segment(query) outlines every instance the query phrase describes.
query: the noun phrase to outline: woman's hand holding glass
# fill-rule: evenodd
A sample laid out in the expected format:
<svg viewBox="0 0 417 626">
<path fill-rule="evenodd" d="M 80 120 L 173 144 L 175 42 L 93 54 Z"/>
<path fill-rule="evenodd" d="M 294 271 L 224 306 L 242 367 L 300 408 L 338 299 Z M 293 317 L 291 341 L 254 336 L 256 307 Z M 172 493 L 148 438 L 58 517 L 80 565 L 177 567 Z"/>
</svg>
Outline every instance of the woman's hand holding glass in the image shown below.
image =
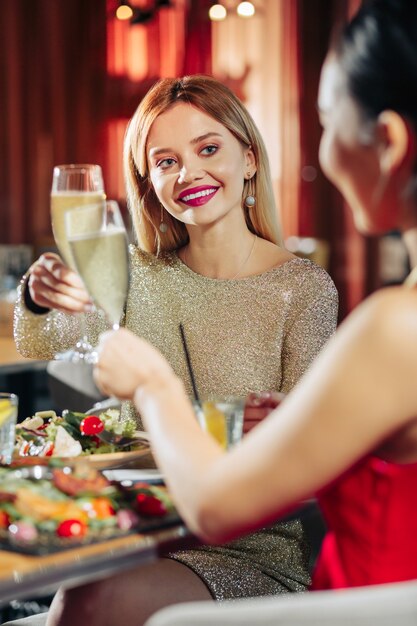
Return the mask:
<svg viewBox="0 0 417 626">
<path fill-rule="evenodd" d="M 33 302 L 40 307 L 57 310 L 66 313 L 81 313 L 87 310 L 91 307 L 91 299 L 81 279 L 77 273 L 64 264 L 60 257 L 54 253 L 45 253 L 34 263 L 30 269 L 28 284 L 29 293 Z"/>
<path fill-rule="evenodd" d="M 175 379 L 172 369 L 166 360 L 155 347 L 146 341 L 135 335 L 129 330 L 123 328 L 115 332 L 106 332 L 101 335 L 98 351 L 99 358 L 94 370 L 94 379 L 103 392 L 109 395 L 113 395 L 121 399 L 132 400 L 138 388 L 153 385 L 157 388 L 162 389 Z"/>
<path fill-rule="evenodd" d="M 244 413 L 244 419 L 243 430 L 244 434 L 248 433 L 253 428 L 257 426 L 262 420 L 284 400 L 285 394 L 273 391 L 271 392 L 250 393 L 246 399 Z"/>
</svg>

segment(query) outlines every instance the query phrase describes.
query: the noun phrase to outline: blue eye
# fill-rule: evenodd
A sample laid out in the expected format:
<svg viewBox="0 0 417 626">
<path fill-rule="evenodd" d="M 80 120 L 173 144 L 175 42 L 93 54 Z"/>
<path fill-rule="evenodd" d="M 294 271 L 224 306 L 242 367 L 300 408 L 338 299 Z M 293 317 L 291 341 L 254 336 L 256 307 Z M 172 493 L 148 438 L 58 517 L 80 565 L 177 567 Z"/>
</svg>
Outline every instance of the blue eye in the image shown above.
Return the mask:
<svg viewBox="0 0 417 626">
<path fill-rule="evenodd" d="M 202 149 L 201 153 L 208 156 L 213 154 L 217 152 L 218 148 L 218 146 L 214 145 L 209 145 Z"/>
<path fill-rule="evenodd" d="M 162 169 L 166 169 L 172 166 L 176 162 L 175 159 L 171 158 L 168 158 L 164 159 L 160 160 L 162 161 L 158 161 L 157 166 L 158 167 Z"/>
</svg>

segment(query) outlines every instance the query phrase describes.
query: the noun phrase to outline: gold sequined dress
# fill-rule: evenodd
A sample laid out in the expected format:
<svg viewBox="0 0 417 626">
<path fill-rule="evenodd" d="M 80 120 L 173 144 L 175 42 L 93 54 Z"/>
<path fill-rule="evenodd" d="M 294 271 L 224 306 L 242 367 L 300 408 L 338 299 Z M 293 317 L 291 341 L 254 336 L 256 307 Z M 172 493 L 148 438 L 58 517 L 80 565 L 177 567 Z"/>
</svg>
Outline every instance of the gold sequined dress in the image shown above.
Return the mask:
<svg viewBox="0 0 417 626">
<path fill-rule="evenodd" d="M 260 275 L 232 280 L 213 279 L 194 273 L 173 252 L 157 258 L 131 245 L 131 282 L 124 322 L 126 327 L 148 340 L 164 354 L 177 374 L 183 379 L 190 395 L 192 391 L 179 331 L 179 322 L 184 326 L 196 380 L 201 397 L 244 395 L 250 392 L 272 390 L 287 392 L 291 390 L 335 329 L 337 312 L 337 293 L 332 281 L 325 271 L 307 260 L 293 259 Z M 305 590 L 309 584 L 308 551 L 300 521 L 277 524 L 223 546 L 204 546 L 198 549 L 177 552 L 169 556 L 191 568 L 207 585 L 214 598 L 219 600 Z M 77 318 L 54 311 L 34 313 L 25 306 L 23 280 L 15 312 L 15 340 L 20 353 L 28 357 L 50 359 L 57 352 L 70 348 L 80 336 Z M 98 333 L 105 327 L 96 314 L 90 314 L 88 321 L 91 340 L 95 343 Z M 132 405 L 126 402 L 122 408 L 122 417 L 135 412 Z"/>
</svg>

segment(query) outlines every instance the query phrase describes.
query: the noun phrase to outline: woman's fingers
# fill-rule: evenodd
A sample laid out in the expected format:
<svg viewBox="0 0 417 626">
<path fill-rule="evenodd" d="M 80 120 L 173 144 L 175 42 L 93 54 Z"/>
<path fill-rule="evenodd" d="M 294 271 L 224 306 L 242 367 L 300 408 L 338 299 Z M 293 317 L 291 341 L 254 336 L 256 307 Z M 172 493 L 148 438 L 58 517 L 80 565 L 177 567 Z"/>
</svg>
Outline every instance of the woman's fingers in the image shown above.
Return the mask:
<svg viewBox="0 0 417 626">
<path fill-rule="evenodd" d="M 243 432 L 246 433 L 259 424 L 273 409 L 273 407 L 245 407 L 243 428 Z"/>
<path fill-rule="evenodd" d="M 246 433 L 259 424 L 272 410 L 276 408 L 285 397 L 285 394 L 277 392 L 263 392 L 259 393 L 250 393 L 245 402 L 244 419 L 243 432 Z"/>
<path fill-rule="evenodd" d="M 62 270 L 61 270 L 55 274 L 41 266 L 39 266 L 34 268 L 31 274 L 32 282 L 37 281 L 55 291 L 61 291 L 65 294 L 85 302 L 89 302 L 89 296 L 80 278 L 72 270 L 68 270 L 66 273 Z M 65 279 L 57 278 L 57 274 L 65 275 Z M 66 270 L 69 268 L 63 268 Z"/>
<path fill-rule="evenodd" d="M 267 392 L 252 393 L 247 396 L 246 400 L 245 409 L 254 408 L 274 408 L 280 404 L 285 398 L 285 394 L 280 392 L 270 391 L 265 391 Z"/>
<path fill-rule="evenodd" d="M 108 331 L 100 336 L 98 351 L 99 358 L 95 368 L 94 375 L 97 385 L 106 393 L 125 399 L 132 399 L 138 387 L 151 383 L 160 388 L 165 380 L 174 376 L 171 368 L 166 360 L 151 344 L 136 336 L 130 331 L 124 328 L 116 331 Z"/>
<path fill-rule="evenodd" d="M 97 385 L 105 394 L 114 395 L 122 399 L 131 399 L 137 387 L 142 382 L 140 363 L 142 342 L 135 336 L 125 329 L 121 329 L 117 331 L 108 331 L 100 335 L 97 351 L 99 356 L 98 361 L 94 369 L 94 378 Z M 132 344 L 134 344 L 134 349 L 132 353 Z"/>
<path fill-rule="evenodd" d="M 31 298 L 38 306 L 50 309 L 56 309 L 66 313 L 71 313 L 84 312 L 90 308 L 89 301 L 81 300 L 73 295 L 72 293 L 66 293 L 49 287 L 42 281 L 31 277 L 29 280 L 29 291 Z"/>
<path fill-rule="evenodd" d="M 62 262 L 59 256 L 51 253 L 46 254 L 41 256 L 38 263 L 36 264 L 34 269 L 44 270 L 53 277 L 53 279 L 61 283 L 81 289 L 85 289 L 82 281 L 79 275 Z"/>
<path fill-rule="evenodd" d="M 270 410 L 268 412 L 264 409 L 258 409 L 258 411 L 255 415 L 253 412 L 250 417 L 245 413 L 243 427 L 243 433 L 245 434 L 251 430 L 261 422 L 266 416 Z"/>
<path fill-rule="evenodd" d="M 69 268 L 63 264 L 59 256 L 52 253 L 48 253 L 41 256 L 39 260 L 31 267 L 28 285 L 30 295 L 33 301 L 39 306 L 57 309 L 68 313 L 85 311 L 91 305 L 91 301 L 87 292 L 79 276 Z"/>
</svg>

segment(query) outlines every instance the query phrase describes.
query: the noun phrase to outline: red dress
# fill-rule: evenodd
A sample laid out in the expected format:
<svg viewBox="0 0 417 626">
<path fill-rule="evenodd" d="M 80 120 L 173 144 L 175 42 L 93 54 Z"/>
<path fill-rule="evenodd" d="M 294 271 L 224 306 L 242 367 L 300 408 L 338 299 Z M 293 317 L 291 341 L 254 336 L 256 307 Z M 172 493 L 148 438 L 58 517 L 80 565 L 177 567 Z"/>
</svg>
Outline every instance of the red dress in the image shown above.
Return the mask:
<svg viewBox="0 0 417 626">
<path fill-rule="evenodd" d="M 312 589 L 324 589 L 350 587 L 417 579 L 417 463 L 401 464 L 388 462 L 370 455 L 349 470 L 319 494 L 318 498 L 328 529 L 313 577 Z"/>
</svg>

